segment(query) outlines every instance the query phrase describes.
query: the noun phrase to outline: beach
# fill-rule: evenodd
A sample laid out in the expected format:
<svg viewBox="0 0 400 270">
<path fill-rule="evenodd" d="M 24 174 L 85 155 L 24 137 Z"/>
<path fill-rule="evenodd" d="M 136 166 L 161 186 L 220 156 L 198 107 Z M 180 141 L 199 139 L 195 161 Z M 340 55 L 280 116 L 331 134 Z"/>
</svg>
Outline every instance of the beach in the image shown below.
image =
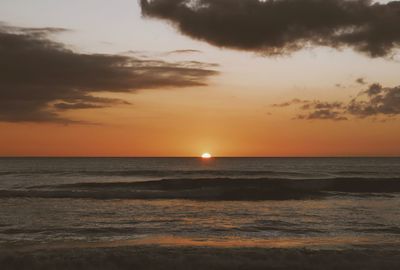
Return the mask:
<svg viewBox="0 0 400 270">
<path fill-rule="evenodd" d="M 50 250 L 42 249 L 31 251 L 0 251 L 0 264 L 3 269 L 21 270 L 26 269 L 39 270 L 56 269 L 65 270 L 96 269 L 101 270 L 122 269 L 282 269 L 350 269 L 400 269 L 400 252 L 396 250 L 382 250 L 378 247 L 362 250 L 320 250 L 298 249 L 274 249 L 252 248 L 226 248 L 157 246 L 144 245 L 140 246 L 130 246 L 95 248 L 59 248 Z"/>
</svg>

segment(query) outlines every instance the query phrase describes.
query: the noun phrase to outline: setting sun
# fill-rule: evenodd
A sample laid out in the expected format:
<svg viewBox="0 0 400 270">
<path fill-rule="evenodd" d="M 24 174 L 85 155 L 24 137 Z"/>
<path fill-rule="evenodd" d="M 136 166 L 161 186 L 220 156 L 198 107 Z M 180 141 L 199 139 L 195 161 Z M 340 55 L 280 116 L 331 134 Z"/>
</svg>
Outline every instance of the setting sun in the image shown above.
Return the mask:
<svg viewBox="0 0 400 270">
<path fill-rule="evenodd" d="M 315 270 L 354 269 L 400 269 L 400 204 L 400 0 L 82 0 L 0 0 L 0 270 L 19 270 L 30 264 L 32 269 L 71 269 L 128 270 L 134 266 L 147 270 L 168 269 L 311 269 Z"/>
<path fill-rule="evenodd" d="M 204 153 L 200 156 L 204 159 L 208 159 L 212 157 L 210 153 Z"/>
</svg>

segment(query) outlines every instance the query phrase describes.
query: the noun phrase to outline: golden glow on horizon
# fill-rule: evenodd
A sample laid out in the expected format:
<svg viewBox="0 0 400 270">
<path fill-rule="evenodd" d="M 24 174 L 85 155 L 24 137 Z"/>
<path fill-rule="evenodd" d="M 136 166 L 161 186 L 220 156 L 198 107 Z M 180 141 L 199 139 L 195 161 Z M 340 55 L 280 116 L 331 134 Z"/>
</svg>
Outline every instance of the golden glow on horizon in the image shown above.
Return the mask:
<svg viewBox="0 0 400 270">
<path fill-rule="evenodd" d="M 210 153 L 204 153 L 200 156 L 204 159 L 210 159 L 212 157 Z"/>
</svg>

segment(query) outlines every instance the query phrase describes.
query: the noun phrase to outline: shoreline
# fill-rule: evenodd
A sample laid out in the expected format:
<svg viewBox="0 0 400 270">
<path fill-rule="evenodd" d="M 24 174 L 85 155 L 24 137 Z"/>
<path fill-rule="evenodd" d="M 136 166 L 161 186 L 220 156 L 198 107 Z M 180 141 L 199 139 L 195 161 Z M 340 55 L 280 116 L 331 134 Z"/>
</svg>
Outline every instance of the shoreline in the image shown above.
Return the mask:
<svg viewBox="0 0 400 270">
<path fill-rule="evenodd" d="M 356 250 L 352 249 L 340 250 L 313 250 L 305 248 L 286 248 L 228 247 L 174 246 L 146 245 L 135 245 L 131 246 L 66 248 L 46 249 L 31 251 L 0 250 L 0 265 L 2 269 L 12 270 L 27 269 L 37 270 L 54 269 L 66 270 L 73 269 L 101 270 L 122 269 L 244 269 L 339 269 L 400 269 L 400 249 L 384 250 L 377 247 L 372 249 Z"/>
</svg>

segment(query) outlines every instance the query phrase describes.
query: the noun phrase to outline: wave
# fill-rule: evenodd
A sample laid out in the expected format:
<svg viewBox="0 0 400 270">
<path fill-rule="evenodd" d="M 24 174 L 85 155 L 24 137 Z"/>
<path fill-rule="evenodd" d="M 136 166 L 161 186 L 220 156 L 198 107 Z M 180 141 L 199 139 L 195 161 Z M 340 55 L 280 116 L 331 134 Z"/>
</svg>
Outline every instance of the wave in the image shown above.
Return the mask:
<svg viewBox="0 0 400 270">
<path fill-rule="evenodd" d="M 118 228 L 114 227 L 94 227 L 76 228 L 71 227 L 67 228 L 62 228 L 40 229 L 18 228 L 5 229 L 0 231 L 0 233 L 9 235 L 14 234 L 48 234 L 50 235 L 55 233 L 68 234 L 81 234 L 85 235 L 92 234 L 129 234 L 136 233 L 138 229 L 131 227 L 127 228 L 122 227 Z"/>
<path fill-rule="evenodd" d="M 356 171 L 352 170 L 346 171 L 331 171 L 327 172 L 319 171 L 313 172 L 285 171 L 263 170 L 103 170 L 99 171 L 91 170 L 58 170 L 50 169 L 48 170 L 40 170 L 6 171 L 1 171 L 0 176 L 7 176 L 11 175 L 22 176 L 48 175 L 59 176 L 67 176 L 71 177 L 78 176 L 90 176 L 119 177 L 141 176 L 146 177 L 185 177 L 195 176 L 200 177 L 204 176 L 217 177 L 269 177 L 282 178 L 305 179 L 313 178 L 318 179 L 330 179 L 338 177 L 360 177 L 389 178 L 398 176 L 398 172 L 383 171 L 379 172 L 369 171 Z"/>
<path fill-rule="evenodd" d="M 324 231 L 309 227 L 310 228 L 303 227 L 298 224 L 294 223 L 287 222 L 280 220 L 257 220 L 251 224 L 247 224 L 240 227 L 236 228 L 236 230 L 244 232 L 275 232 L 295 234 L 310 234 L 324 233 Z"/>
<path fill-rule="evenodd" d="M 40 186 L 43 187 L 72 188 L 129 188 L 140 189 L 163 190 L 181 190 L 211 188 L 217 188 L 219 187 L 228 189 L 237 188 L 242 188 L 275 189 L 284 190 L 291 189 L 301 191 L 325 191 L 348 192 L 368 192 L 372 193 L 389 192 L 400 192 L 400 178 L 380 179 L 352 177 L 325 179 L 300 179 L 296 180 L 292 179 L 260 178 L 244 178 L 240 179 L 223 177 L 225 178 L 199 178 L 177 179 L 166 179 L 155 181 L 131 182 L 90 182 L 84 183 L 64 184 L 53 186 Z"/>
<path fill-rule="evenodd" d="M 394 234 L 400 234 L 400 228 L 398 227 L 383 227 L 381 228 L 352 228 L 351 230 L 358 233 L 377 233 Z"/>
<path fill-rule="evenodd" d="M 291 171 L 283 171 L 261 170 L 256 170 L 252 171 L 246 170 L 119 170 L 101 171 L 79 170 L 74 171 L 68 170 L 51 170 L 13 171 L 4 171 L 0 172 L 0 175 L 23 175 L 27 176 L 32 175 L 48 175 L 71 176 L 152 176 L 156 177 L 183 176 L 201 175 L 224 176 L 259 176 L 261 175 L 278 176 L 309 177 L 313 174 Z"/>
<path fill-rule="evenodd" d="M 205 200 L 273 200 L 306 199 L 316 199 L 343 193 L 365 194 L 400 193 L 400 178 L 383 179 L 348 178 L 295 180 L 291 179 L 253 178 L 242 179 L 230 178 L 216 178 L 212 179 L 206 178 L 189 179 L 165 179 L 156 181 L 134 182 L 106 182 L 84 183 L 39 186 L 35 186 L 28 189 L 0 190 L 0 197 L 62 198 L 118 199 L 182 199 Z"/>
</svg>

